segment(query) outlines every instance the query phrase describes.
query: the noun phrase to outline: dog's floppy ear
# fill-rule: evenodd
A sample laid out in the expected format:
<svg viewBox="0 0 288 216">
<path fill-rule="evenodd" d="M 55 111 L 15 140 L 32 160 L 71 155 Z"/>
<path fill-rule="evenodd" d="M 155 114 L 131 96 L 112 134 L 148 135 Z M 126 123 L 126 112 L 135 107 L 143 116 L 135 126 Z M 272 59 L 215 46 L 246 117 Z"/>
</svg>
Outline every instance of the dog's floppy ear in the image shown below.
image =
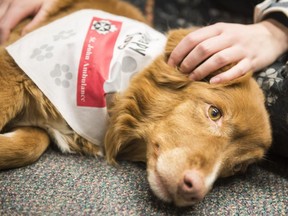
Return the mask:
<svg viewBox="0 0 288 216">
<path fill-rule="evenodd" d="M 108 162 L 109 163 L 114 165 L 117 164 L 117 160 L 121 160 L 136 161 L 146 162 L 146 145 L 144 141 L 144 140 L 139 137 L 137 137 L 137 135 L 132 129 L 129 133 L 130 128 L 126 126 L 125 125 L 123 129 L 121 126 L 114 125 L 116 126 L 111 126 L 108 130 L 106 134 L 105 141 L 105 148 L 106 158 Z"/>
<path fill-rule="evenodd" d="M 111 115 L 110 124 L 106 133 L 105 138 L 105 152 L 108 163 L 112 164 L 116 164 L 118 160 L 141 161 L 146 162 L 146 146 L 144 141 L 141 136 L 144 132 L 140 130 L 139 120 L 133 116 L 133 115 L 130 111 L 138 107 L 133 99 L 131 100 L 126 100 L 122 101 L 115 106 L 111 110 Z"/>
</svg>

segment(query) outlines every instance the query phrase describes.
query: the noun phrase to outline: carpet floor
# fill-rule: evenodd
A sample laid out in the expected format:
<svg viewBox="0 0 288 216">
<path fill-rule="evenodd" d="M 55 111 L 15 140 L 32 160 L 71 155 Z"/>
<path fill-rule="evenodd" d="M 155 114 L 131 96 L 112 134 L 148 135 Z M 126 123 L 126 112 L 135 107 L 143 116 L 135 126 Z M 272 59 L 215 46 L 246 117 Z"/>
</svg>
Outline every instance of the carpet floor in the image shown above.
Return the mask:
<svg viewBox="0 0 288 216">
<path fill-rule="evenodd" d="M 110 167 L 104 160 L 73 155 L 64 155 L 55 150 L 49 149 L 38 162 L 28 167 L 0 172 L 0 215 L 288 215 L 288 175 L 287 160 L 276 158 L 265 161 L 261 164 L 251 166 L 245 175 L 237 176 L 220 180 L 216 183 L 214 188 L 202 202 L 194 207 L 184 208 L 177 208 L 172 205 L 161 202 L 152 194 L 148 184 L 144 165 L 140 163 L 121 162 L 119 167 Z"/>
</svg>

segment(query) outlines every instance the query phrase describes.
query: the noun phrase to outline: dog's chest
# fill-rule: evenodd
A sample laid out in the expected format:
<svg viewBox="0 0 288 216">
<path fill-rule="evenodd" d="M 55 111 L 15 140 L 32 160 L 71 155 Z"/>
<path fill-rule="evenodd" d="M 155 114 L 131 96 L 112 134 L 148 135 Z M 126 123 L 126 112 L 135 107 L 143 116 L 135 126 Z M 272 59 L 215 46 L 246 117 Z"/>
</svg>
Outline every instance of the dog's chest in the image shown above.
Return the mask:
<svg viewBox="0 0 288 216">
<path fill-rule="evenodd" d="M 108 93 L 122 91 L 126 89 L 132 76 L 148 64 L 158 55 L 162 52 L 166 41 L 165 37 L 151 28 L 142 23 L 96 10 L 82 10 L 47 25 L 29 34 L 7 48 L 8 52 L 22 69 L 35 83 L 54 105 L 65 119 L 71 128 L 83 137 L 95 144 L 101 142 L 106 131 L 107 113 L 105 95 Z"/>
</svg>

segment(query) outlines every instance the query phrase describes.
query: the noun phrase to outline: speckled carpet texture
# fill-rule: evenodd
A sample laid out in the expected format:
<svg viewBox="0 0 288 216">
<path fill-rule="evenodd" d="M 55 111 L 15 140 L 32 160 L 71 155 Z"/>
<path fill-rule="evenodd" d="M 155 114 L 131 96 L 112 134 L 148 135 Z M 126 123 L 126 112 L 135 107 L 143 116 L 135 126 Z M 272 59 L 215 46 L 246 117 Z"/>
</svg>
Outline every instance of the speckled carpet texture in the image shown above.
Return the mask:
<svg viewBox="0 0 288 216">
<path fill-rule="evenodd" d="M 260 164 L 252 165 L 245 174 L 217 181 L 214 188 L 202 202 L 192 207 L 184 208 L 177 208 L 172 205 L 161 202 L 154 196 L 149 188 L 144 164 L 140 163 L 121 162 L 117 168 L 109 165 L 102 159 L 73 155 L 65 155 L 50 147 L 37 163 L 27 167 L 0 172 L 0 215 L 98 215 L 202 215 L 277 215 L 288 215 L 288 159 L 270 155 Z M 226 21 L 247 23 L 252 22 L 248 12 L 245 18 L 235 10 L 230 13 L 226 10 L 229 5 L 219 3 L 216 8 L 215 1 L 187 0 L 156 0 L 155 11 L 155 27 L 164 32 L 171 28 L 186 27 L 193 25 L 203 25 L 220 21 Z M 145 0 L 128 0 L 143 9 Z"/>
</svg>

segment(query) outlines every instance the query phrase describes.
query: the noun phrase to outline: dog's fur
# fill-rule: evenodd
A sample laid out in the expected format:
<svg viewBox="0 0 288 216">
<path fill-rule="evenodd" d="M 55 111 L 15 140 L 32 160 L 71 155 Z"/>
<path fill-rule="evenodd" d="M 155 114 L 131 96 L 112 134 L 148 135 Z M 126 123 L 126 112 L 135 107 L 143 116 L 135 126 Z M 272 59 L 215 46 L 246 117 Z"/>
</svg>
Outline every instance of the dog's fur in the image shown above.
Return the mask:
<svg viewBox="0 0 288 216">
<path fill-rule="evenodd" d="M 173 30 L 168 35 L 168 40 L 165 52 L 144 70 L 135 76 L 127 90 L 113 97 L 113 104 L 109 112 L 111 118 L 105 139 L 104 146 L 105 156 L 109 163 L 115 164 L 118 159 L 147 162 L 148 179 L 154 193 L 164 201 L 173 202 L 179 206 L 191 205 L 204 198 L 218 177 L 230 176 L 239 171 L 244 171 L 248 165 L 262 158 L 271 144 L 271 132 L 268 115 L 265 109 L 263 94 L 250 74 L 225 84 L 211 85 L 205 82 L 191 82 L 186 75 L 180 73 L 177 69 L 167 65 L 167 58 L 177 43 L 192 30 Z M 52 138 L 63 152 L 72 152 L 96 156 L 101 154 L 100 147 L 93 145 L 73 131 L 50 102 L 35 85 L 18 67 L 5 50 L 1 47 L 0 62 L 1 67 L 0 74 L 0 131 L 0 169 L 14 168 L 24 166 L 34 162 L 44 153 Z M 116 0 L 59 0 L 59 6 L 50 11 L 51 17 L 47 22 L 54 20 L 76 10 L 84 8 L 96 8 L 142 21 L 146 21 L 138 10 L 126 3 Z M 21 25 L 12 34 L 12 38 L 10 42 L 16 40 L 19 36 Z"/>
</svg>

